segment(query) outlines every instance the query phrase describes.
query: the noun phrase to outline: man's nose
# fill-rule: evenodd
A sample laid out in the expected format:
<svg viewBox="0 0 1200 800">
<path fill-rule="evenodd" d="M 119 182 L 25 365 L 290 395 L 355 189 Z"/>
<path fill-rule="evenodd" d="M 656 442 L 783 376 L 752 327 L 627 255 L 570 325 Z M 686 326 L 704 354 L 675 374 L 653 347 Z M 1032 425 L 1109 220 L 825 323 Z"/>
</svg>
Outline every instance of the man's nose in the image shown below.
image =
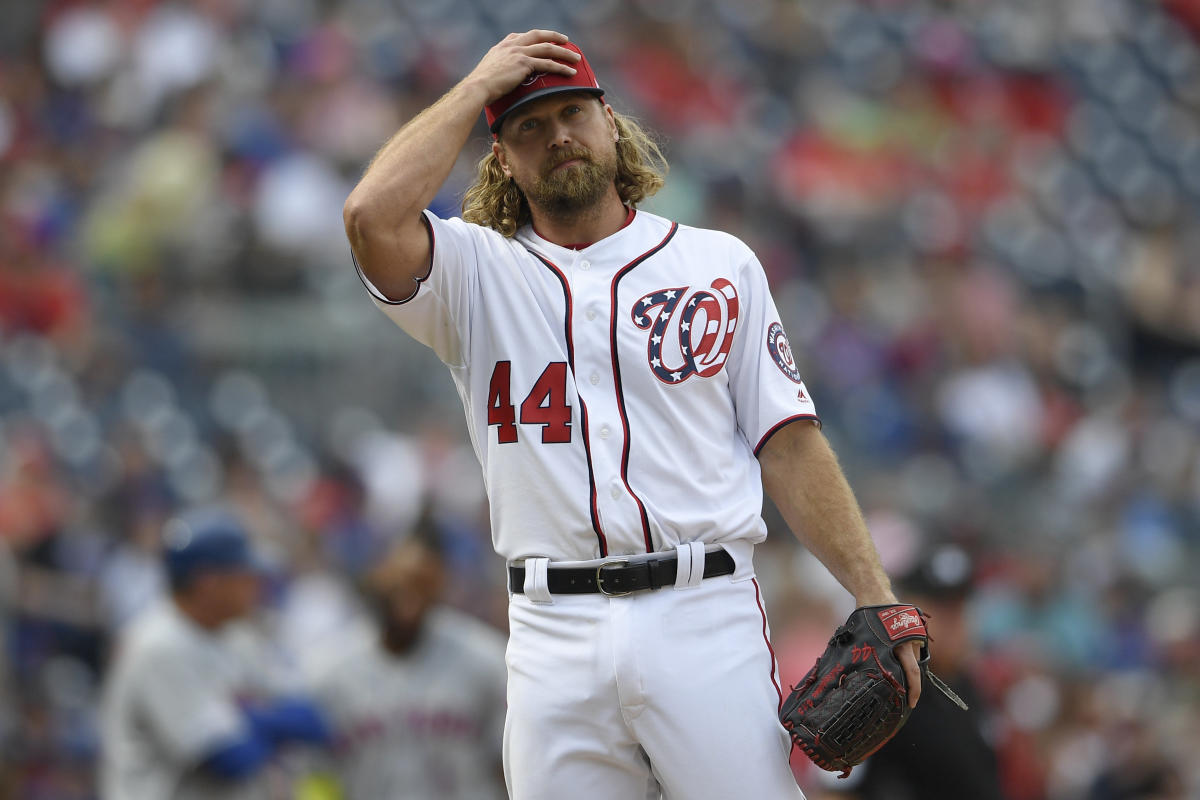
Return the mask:
<svg viewBox="0 0 1200 800">
<path fill-rule="evenodd" d="M 569 128 L 563 121 L 556 121 L 552 123 L 550 141 L 550 147 L 560 147 L 570 144 L 572 140 Z"/>
</svg>

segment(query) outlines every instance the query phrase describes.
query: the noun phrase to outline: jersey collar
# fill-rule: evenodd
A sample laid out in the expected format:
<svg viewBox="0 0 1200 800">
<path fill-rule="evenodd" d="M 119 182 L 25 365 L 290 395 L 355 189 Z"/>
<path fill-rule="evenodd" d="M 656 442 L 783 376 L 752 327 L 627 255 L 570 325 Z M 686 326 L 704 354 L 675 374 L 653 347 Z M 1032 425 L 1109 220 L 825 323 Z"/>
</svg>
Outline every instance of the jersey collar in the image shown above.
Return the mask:
<svg viewBox="0 0 1200 800">
<path fill-rule="evenodd" d="M 523 238 L 542 249 L 552 248 L 569 251 L 582 251 L 598 243 L 596 242 L 572 243 L 564 245 L 558 245 L 542 237 L 530 223 L 518 233 L 518 238 Z M 632 224 L 637 214 L 637 210 L 629 206 L 626 218 L 619 230 L 598 241 L 602 242 L 607 241 L 618 235 Z"/>
</svg>

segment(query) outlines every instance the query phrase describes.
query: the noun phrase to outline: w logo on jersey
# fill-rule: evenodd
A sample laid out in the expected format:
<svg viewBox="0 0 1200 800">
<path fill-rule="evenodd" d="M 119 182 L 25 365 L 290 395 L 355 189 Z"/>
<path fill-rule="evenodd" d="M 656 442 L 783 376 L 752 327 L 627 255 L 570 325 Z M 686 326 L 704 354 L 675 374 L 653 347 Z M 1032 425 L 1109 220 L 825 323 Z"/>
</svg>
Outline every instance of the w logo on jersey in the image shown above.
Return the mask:
<svg viewBox="0 0 1200 800">
<path fill-rule="evenodd" d="M 634 323 L 642 330 L 651 329 L 647 351 L 650 368 L 660 381 L 670 384 L 680 383 L 695 375 L 710 377 L 716 374 L 724 365 L 731 347 L 738 317 L 738 298 L 733 283 L 721 277 L 710 284 L 713 291 L 700 290 L 691 295 L 677 316 L 678 307 L 688 294 L 689 286 L 656 291 L 643 296 L 634 306 L 632 313 Z M 668 340 L 679 348 L 679 360 L 664 358 L 663 349 Z"/>
</svg>

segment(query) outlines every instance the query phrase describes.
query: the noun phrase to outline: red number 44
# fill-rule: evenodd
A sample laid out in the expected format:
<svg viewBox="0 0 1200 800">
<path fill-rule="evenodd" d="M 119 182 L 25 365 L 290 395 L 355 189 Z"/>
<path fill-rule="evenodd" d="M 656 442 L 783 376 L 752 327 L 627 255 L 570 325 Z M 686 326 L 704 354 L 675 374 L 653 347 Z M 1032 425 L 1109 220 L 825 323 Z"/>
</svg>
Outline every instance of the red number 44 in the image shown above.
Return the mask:
<svg viewBox="0 0 1200 800">
<path fill-rule="evenodd" d="M 563 362 L 552 362 L 545 368 L 520 407 L 520 423 L 542 425 L 542 443 L 568 443 L 571 439 L 571 408 L 566 402 L 567 363 Z M 498 361 L 495 366 L 490 381 L 488 397 L 488 425 L 498 425 L 498 443 L 517 443 L 516 410 L 511 401 L 511 361 Z"/>
</svg>

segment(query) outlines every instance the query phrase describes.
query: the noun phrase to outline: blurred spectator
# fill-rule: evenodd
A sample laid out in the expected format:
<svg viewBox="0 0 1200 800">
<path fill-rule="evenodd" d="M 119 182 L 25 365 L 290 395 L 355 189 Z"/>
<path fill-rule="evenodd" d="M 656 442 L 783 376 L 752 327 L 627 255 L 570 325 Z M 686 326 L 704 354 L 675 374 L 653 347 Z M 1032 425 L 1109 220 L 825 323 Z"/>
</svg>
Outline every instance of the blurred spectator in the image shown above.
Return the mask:
<svg viewBox="0 0 1200 800">
<path fill-rule="evenodd" d="M 1088 800 L 1185 800 L 1188 796 L 1179 769 L 1163 755 L 1161 743 L 1154 741 L 1155 733 L 1150 726 L 1135 720 L 1122 737 L 1108 764 L 1102 768 L 1099 775 L 1087 795 Z"/>
<path fill-rule="evenodd" d="M 8 641 L 10 633 L 9 622 L 17 589 L 17 569 L 7 545 L 0 542 L 0 641 Z M 16 720 L 15 698 L 12 690 L 10 670 L 8 658 L 0 659 L 0 740 L 8 738 L 12 733 Z M 4 785 L 7 771 L 0 765 L 0 788 Z M 0 789 L 0 798 L 7 795 Z"/>
<path fill-rule="evenodd" d="M 7 446 L 0 462 L 0 535 L 12 550 L 23 558 L 45 562 L 49 558 L 47 544 L 61 529 L 68 510 L 68 500 L 61 476 L 55 468 L 52 454 L 37 428 L 30 426 L 11 426 L 6 437 Z"/>
<path fill-rule="evenodd" d="M 506 674 L 503 636 L 497 631 L 440 604 L 447 573 L 432 524 L 426 521 L 368 572 L 362 584 L 373 624 L 350 644 L 343 644 L 318 670 L 312 685 L 320 706 L 329 716 L 337 739 L 332 768 L 346 800 L 401 796 L 415 800 L 497 800 L 506 796 L 501 760 L 501 745 L 506 709 Z"/>
</svg>

